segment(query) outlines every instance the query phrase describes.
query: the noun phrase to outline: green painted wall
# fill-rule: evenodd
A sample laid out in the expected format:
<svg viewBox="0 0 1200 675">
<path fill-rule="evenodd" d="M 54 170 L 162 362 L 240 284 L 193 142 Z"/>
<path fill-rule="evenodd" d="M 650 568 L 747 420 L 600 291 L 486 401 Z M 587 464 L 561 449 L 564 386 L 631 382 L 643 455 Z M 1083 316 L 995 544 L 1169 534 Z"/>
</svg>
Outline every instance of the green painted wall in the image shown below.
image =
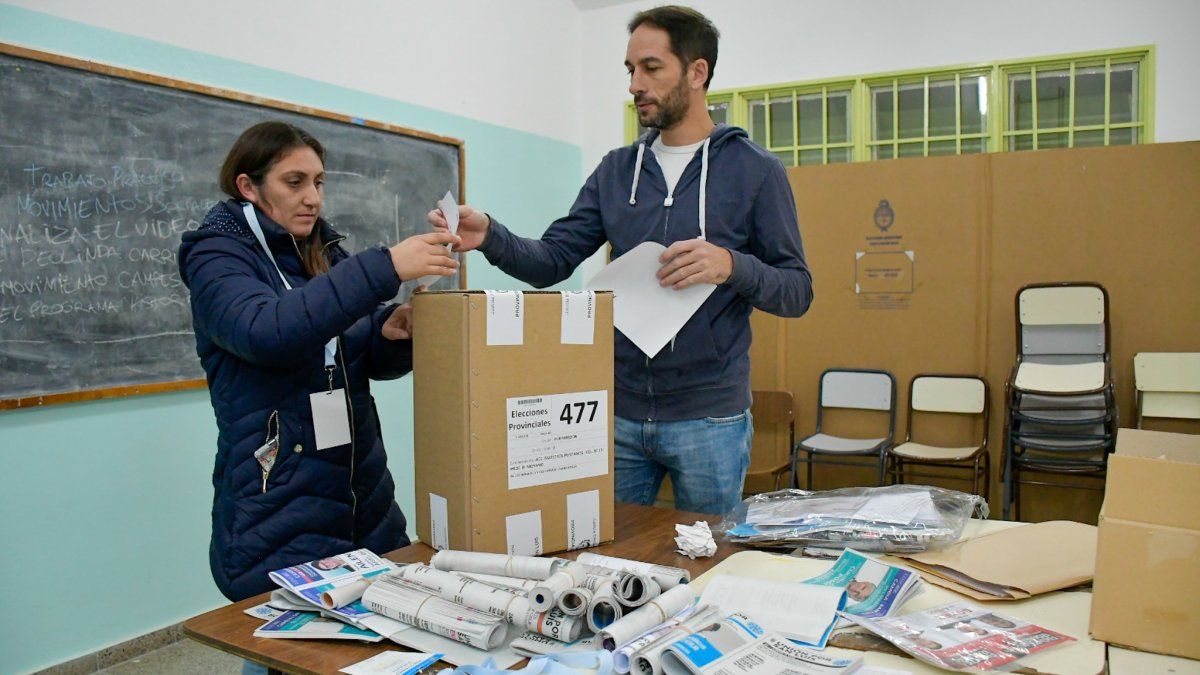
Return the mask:
<svg viewBox="0 0 1200 675">
<path fill-rule="evenodd" d="M 0 577 L 8 582 L 0 608 L 0 673 L 35 671 L 179 621 L 224 603 L 212 582 L 207 565 L 212 468 L 216 429 L 206 390 L 0 412 Z M 552 219 L 566 212 L 581 183 L 581 151 L 578 146 L 381 97 L 0 4 L 0 41 L 166 75 L 456 137 L 466 141 L 466 193 L 471 203 L 486 208 L 523 235 L 538 236 Z M 411 378 L 374 386 L 401 506 L 413 515 Z M 524 288 L 473 253 L 467 257 L 471 288 Z M 562 287 L 579 288 L 578 274 Z"/>
</svg>

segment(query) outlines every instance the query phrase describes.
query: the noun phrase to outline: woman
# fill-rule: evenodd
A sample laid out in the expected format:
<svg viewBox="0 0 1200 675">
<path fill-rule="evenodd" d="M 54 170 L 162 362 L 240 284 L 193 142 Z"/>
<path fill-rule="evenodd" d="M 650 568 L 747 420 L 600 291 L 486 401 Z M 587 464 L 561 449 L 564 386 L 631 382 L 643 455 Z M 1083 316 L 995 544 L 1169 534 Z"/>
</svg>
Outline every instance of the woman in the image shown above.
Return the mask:
<svg viewBox="0 0 1200 675">
<path fill-rule="evenodd" d="M 220 187 L 231 199 L 213 207 L 198 230 L 184 235 L 179 254 L 180 274 L 190 290 L 197 347 L 207 378 L 219 432 L 213 482 L 215 490 L 210 565 L 218 588 L 233 601 L 271 590 L 270 571 L 364 547 L 383 553 L 408 544 L 405 518 L 396 502 L 368 379 L 394 379 L 411 370 L 410 314 L 408 308 L 384 304 L 397 294 L 401 281 L 429 275 L 451 276 L 458 266 L 444 245 L 460 240 L 444 232 L 414 236 L 393 247 L 372 249 L 350 256 L 339 244 L 342 238 L 321 217 L 324 149 L 316 139 L 298 128 L 281 122 L 265 122 L 247 129 L 233 145 L 220 172 Z"/>
</svg>

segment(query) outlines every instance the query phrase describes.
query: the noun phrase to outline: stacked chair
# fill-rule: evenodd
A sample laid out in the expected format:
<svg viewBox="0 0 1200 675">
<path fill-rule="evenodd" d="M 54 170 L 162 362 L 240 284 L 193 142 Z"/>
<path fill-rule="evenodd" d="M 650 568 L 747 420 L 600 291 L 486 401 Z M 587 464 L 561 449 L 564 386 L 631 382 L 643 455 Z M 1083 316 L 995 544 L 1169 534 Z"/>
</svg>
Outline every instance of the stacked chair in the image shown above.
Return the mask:
<svg viewBox="0 0 1200 675">
<path fill-rule="evenodd" d="M 792 455 L 792 473 L 794 482 L 801 454 L 806 465 L 806 489 L 813 490 L 813 463 L 836 464 L 877 468 L 877 485 L 884 485 L 886 454 L 893 441 L 895 425 L 895 381 L 890 372 L 881 370 L 847 369 L 828 369 L 822 374 L 819 386 L 816 432 L 796 443 Z M 832 408 L 866 411 L 878 421 L 875 428 L 884 432 L 882 421 L 887 418 L 886 434 L 874 437 L 849 437 L 825 433 L 825 411 Z M 856 456 L 865 458 L 849 461 L 845 458 Z"/>
<path fill-rule="evenodd" d="M 1076 282 L 1032 285 L 1021 288 L 1016 297 L 1017 361 L 1006 384 L 1003 516 L 1008 520 L 1015 505 L 1015 518 L 1020 519 L 1020 485 L 1025 484 L 1102 490 L 1108 455 L 1114 447 L 1118 420 L 1110 361 L 1110 335 L 1107 291 L 1098 283 Z M 1085 482 L 1067 479 L 1053 481 L 1033 480 L 1022 474 L 1064 474 L 1101 479 Z"/>
</svg>

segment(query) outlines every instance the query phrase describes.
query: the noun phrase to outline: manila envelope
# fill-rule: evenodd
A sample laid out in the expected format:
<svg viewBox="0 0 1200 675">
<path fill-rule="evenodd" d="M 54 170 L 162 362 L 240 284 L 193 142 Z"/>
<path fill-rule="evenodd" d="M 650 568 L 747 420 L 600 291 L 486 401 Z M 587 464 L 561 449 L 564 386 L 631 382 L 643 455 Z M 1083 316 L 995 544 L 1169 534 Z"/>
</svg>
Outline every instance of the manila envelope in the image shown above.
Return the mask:
<svg viewBox="0 0 1200 675">
<path fill-rule="evenodd" d="M 1067 588 L 1090 581 L 1094 575 L 1097 539 L 1097 527 L 1069 521 L 1050 521 L 1006 529 L 958 543 L 944 550 L 902 556 L 928 581 L 978 600 L 1016 600 L 1051 591 Z"/>
</svg>

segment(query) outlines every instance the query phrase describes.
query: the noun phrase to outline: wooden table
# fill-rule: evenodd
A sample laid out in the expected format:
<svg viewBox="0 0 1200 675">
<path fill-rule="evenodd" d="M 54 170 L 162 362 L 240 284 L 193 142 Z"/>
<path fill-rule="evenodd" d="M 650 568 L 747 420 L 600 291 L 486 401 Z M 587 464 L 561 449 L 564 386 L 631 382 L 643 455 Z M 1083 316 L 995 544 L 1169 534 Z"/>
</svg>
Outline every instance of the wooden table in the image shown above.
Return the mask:
<svg viewBox="0 0 1200 675">
<path fill-rule="evenodd" d="M 372 643 L 326 640 L 294 640 L 258 638 L 252 634 L 263 622 L 246 614 L 243 610 L 267 602 L 269 594 L 264 594 L 211 611 L 186 621 L 183 625 L 184 635 L 212 647 L 284 672 L 306 674 L 336 674 L 340 669 L 386 650 L 408 650 L 404 647 L 385 641 Z M 674 525 L 678 523 L 690 524 L 702 519 L 716 526 L 721 517 L 619 503 L 615 511 L 615 542 L 588 550 L 603 554 L 685 568 L 696 576 L 727 557 L 747 548 L 721 541 L 714 557 L 694 561 L 674 552 Z M 385 554 L 386 558 L 401 563 L 428 562 L 435 550 L 419 543 Z M 579 552 L 561 553 L 564 558 L 574 558 Z"/>
</svg>

